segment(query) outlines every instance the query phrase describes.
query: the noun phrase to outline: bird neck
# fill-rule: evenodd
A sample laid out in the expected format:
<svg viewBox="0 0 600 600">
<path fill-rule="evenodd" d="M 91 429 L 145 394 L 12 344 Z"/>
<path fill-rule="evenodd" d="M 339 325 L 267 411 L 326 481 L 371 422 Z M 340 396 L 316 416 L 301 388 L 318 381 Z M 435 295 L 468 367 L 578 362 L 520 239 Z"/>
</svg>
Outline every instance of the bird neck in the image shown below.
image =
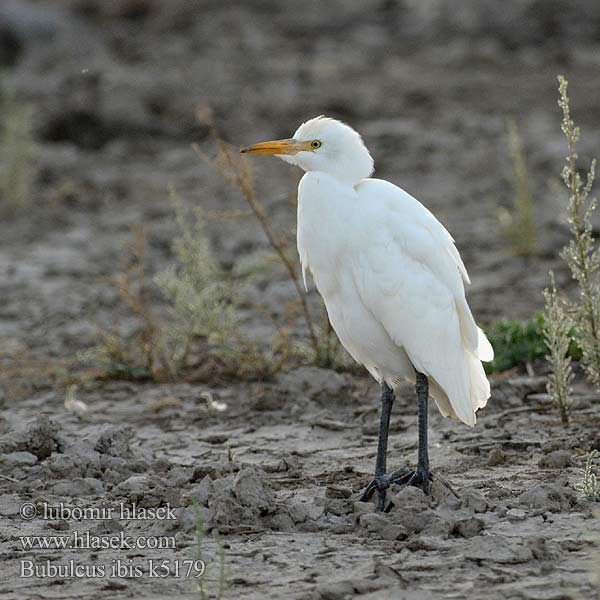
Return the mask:
<svg viewBox="0 0 600 600">
<path fill-rule="evenodd" d="M 349 190 L 354 190 L 354 187 L 360 183 L 363 178 L 358 179 L 354 177 L 341 173 L 332 172 L 329 170 L 326 171 L 322 170 L 311 170 L 305 172 L 305 176 L 313 177 L 327 181 L 332 185 L 339 189 L 342 188 L 346 188 Z"/>
</svg>

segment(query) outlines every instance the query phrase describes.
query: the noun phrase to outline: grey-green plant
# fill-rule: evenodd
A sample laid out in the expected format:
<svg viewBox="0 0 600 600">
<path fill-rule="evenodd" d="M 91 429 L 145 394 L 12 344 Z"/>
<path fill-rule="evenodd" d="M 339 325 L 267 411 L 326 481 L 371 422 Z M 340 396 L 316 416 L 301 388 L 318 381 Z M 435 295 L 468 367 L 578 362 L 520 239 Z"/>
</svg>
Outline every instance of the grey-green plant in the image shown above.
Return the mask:
<svg viewBox="0 0 600 600">
<path fill-rule="evenodd" d="M 530 256 L 536 253 L 538 236 L 536 224 L 533 198 L 530 189 L 528 172 L 524 153 L 522 140 L 515 119 L 508 119 L 508 141 L 509 153 L 513 166 L 513 175 L 512 179 L 513 191 L 513 198 L 511 210 L 504 209 L 499 212 L 499 217 L 503 232 L 509 241 L 514 254 L 520 256 Z"/>
<path fill-rule="evenodd" d="M 164 380 L 173 374 L 172 361 L 166 346 L 162 320 L 158 319 L 149 301 L 145 254 L 146 240 L 144 228 L 134 228 L 132 241 L 128 244 L 127 263 L 123 271 L 111 278 L 111 283 L 117 291 L 121 308 L 125 309 L 136 321 L 136 332 L 125 335 L 115 322 L 110 330 L 99 327 L 96 346 L 78 353 L 78 359 L 99 369 L 97 376 L 114 379 L 141 380 L 147 379 Z"/>
<path fill-rule="evenodd" d="M 577 491 L 579 492 L 584 499 L 593 502 L 600 501 L 600 487 L 598 483 L 598 477 L 594 470 L 594 461 L 598 458 L 599 454 L 597 450 L 592 450 L 587 456 L 585 465 L 583 469 L 581 469 L 581 477 L 576 486 Z"/>
<path fill-rule="evenodd" d="M 551 285 L 543 291 L 545 302 L 545 317 L 542 322 L 542 331 L 548 350 L 546 357 L 551 369 L 546 386 L 549 394 L 558 409 L 563 424 L 568 425 L 572 402 L 571 397 L 571 383 L 573 376 L 570 353 L 572 323 L 564 302 L 557 291 L 553 272 L 550 272 Z"/>
<path fill-rule="evenodd" d="M 241 285 L 224 274 L 212 252 L 206 229 L 203 211 L 198 207 L 191 213 L 187 211 L 175 190 L 171 188 L 170 195 L 179 232 L 173 244 L 177 264 L 166 269 L 155 277 L 155 281 L 171 304 L 171 316 L 163 325 L 163 338 L 169 360 L 170 375 L 175 376 L 183 367 L 193 341 L 198 338 L 206 338 L 211 348 L 227 367 L 238 376 L 248 378 L 267 377 L 280 370 L 288 357 L 287 346 L 287 335 L 283 329 L 278 330 L 269 348 L 264 348 L 241 333 L 238 306 Z"/>
<path fill-rule="evenodd" d="M 172 305 L 172 317 L 166 332 L 166 342 L 171 349 L 170 354 L 175 370 L 179 370 L 189 351 L 190 344 L 195 337 L 205 337 L 224 352 L 231 353 L 233 344 L 239 340 L 239 321 L 232 299 L 234 289 L 224 276 L 211 250 L 205 227 L 205 222 L 202 210 L 197 206 L 192 215 L 186 211 L 180 197 L 172 187 L 170 194 L 179 233 L 173 244 L 177 264 L 156 275 L 155 281 Z"/>
<path fill-rule="evenodd" d="M 35 163 L 35 145 L 33 137 L 33 110 L 30 105 L 21 101 L 12 90 L 2 86 L 0 92 L 0 202 L 3 209 L 12 212 L 26 207 L 31 203 L 32 185 L 36 174 Z"/>
<path fill-rule="evenodd" d="M 595 174 L 596 160 L 592 160 L 585 178 L 581 176 L 577 166 L 577 156 L 576 146 L 580 136 L 580 129 L 575 125 L 571 115 L 567 80 L 559 75 L 559 105 L 563 112 L 562 127 L 567 143 L 568 151 L 565 165 L 562 172 L 562 179 L 568 191 L 568 213 L 571 239 L 562 251 L 561 256 L 566 262 L 579 289 L 578 302 L 570 302 L 569 311 L 572 317 L 578 343 L 582 350 L 582 362 L 589 380 L 596 386 L 600 388 L 600 279 L 598 270 L 600 266 L 600 250 L 597 246 L 593 237 L 592 216 L 596 207 L 596 200 L 590 196 Z"/>
<path fill-rule="evenodd" d="M 568 193 L 567 212 L 571 238 L 560 254 L 567 265 L 578 288 L 576 299 L 569 300 L 558 293 L 552 276 L 551 287 L 544 292 L 546 307 L 544 316 L 546 340 L 550 349 L 548 357 L 551 369 L 548 385 L 548 390 L 559 409 L 564 423 L 568 421 L 569 399 L 570 364 L 565 352 L 567 334 L 581 351 L 581 361 L 588 380 L 600 389 L 600 250 L 593 236 L 592 217 L 596 207 L 596 200 L 590 196 L 594 180 L 596 160 L 592 160 L 589 169 L 583 178 L 577 167 L 578 156 L 576 147 L 580 137 L 580 129 L 575 124 L 571 114 L 567 80 L 562 76 L 558 76 L 559 104 L 563 115 L 561 127 L 567 143 L 567 154 L 562 173 L 562 179 Z"/>
<path fill-rule="evenodd" d="M 209 570 L 204 556 L 203 547 L 204 540 L 206 536 L 201 513 L 198 504 L 194 501 L 193 506 L 195 513 L 196 558 L 196 560 L 204 562 L 204 569 L 202 573 L 198 578 L 197 587 L 199 600 L 207 600 L 212 597 L 218 600 L 223 600 L 227 587 L 227 576 L 225 558 L 225 550 L 218 530 L 214 530 L 214 535 L 217 552 L 218 562 L 218 587 L 215 593 L 209 595 L 206 584 L 206 577 Z"/>
</svg>

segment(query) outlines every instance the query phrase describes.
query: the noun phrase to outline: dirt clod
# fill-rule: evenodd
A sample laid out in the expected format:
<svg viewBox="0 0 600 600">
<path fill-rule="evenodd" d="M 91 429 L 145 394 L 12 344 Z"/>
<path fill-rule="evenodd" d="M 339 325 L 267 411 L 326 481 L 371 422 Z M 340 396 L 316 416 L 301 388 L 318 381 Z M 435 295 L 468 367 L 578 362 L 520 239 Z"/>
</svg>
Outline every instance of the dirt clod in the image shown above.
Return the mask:
<svg viewBox="0 0 600 600">
<path fill-rule="evenodd" d="M 46 416 L 40 416 L 19 431 L 5 435 L 0 440 L 0 452 L 4 453 L 17 452 L 27 452 L 33 454 L 37 459 L 42 460 L 46 459 L 54 452 L 58 450 L 61 444 L 58 438 L 59 427 Z"/>
<path fill-rule="evenodd" d="M 274 499 L 272 491 L 263 473 L 259 470 L 251 466 L 240 471 L 236 476 L 233 482 L 231 490 L 235 496 L 243 505 L 258 509 L 260 511 L 267 511 L 272 507 Z"/>
<path fill-rule="evenodd" d="M 572 466 L 573 462 L 571 454 L 565 450 L 555 450 L 542 457 L 538 463 L 541 468 L 552 469 L 563 469 L 567 467 Z"/>
</svg>

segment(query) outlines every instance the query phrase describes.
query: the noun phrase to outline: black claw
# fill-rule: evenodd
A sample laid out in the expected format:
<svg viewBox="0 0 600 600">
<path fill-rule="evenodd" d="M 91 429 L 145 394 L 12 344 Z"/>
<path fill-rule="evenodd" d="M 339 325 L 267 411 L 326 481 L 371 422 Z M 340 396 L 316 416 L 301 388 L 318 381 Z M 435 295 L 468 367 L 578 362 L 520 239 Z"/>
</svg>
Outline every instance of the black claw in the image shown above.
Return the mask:
<svg viewBox="0 0 600 600">
<path fill-rule="evenodd" d="M 395 471 L 388 475 L 379 476 L 370 482 L 360 498 L 360 502 L 368 502 L 376 491 L 379 495 L 377 505 L 377 512 L 389 512 L 394 505 L 390 501 L 386 506 L 386 491 L 392 483 L 399 486 L 408 485 L 420 488 L 428 496 L 430 492 L 430 482 L 433 478 L 431 472 L 427 469 L 420 467 L 412 471 L 404 467 Z"/>
<path fill-rule="evenodd" d="M 396 470 L 391 473 L 389 477 L 391 483 L 397 483 L 402 486 L 402 483 L 406 477 L 412 475 L 413 471 L 410 471 L 407 467 L 403 467 Z"/>
<path fill-rule="evenodd" d="M 389 475 L 385 475 L 381 476 L 378 476 L 368 484 L 360 499 L 361 502 L 365 502 L 369 501 L 375 491 L 378 491 L 381 497 L 382 493 L 385 497 L 385 491 L 389 488 L 391 481 Z"/>
<path fill-rule="evenodd" d="M 432 481 L 432 476 L 431 472 L 427 469 L 423 468 L 417 468 L 413 473 L 407 483 L 409 485 L 420 488 L 427 496 L 430 494 L 430 481 Z"/>
<path fill-rule="evenodd" d="M 362 502 L 368 502 L 373 494 L 376 490 L 377 488 L 377 484 L 375 480 L 374 480 L 369 483 L 369 484 L 365 490 L 360 498 L 361 503 Z"/>
</svg>

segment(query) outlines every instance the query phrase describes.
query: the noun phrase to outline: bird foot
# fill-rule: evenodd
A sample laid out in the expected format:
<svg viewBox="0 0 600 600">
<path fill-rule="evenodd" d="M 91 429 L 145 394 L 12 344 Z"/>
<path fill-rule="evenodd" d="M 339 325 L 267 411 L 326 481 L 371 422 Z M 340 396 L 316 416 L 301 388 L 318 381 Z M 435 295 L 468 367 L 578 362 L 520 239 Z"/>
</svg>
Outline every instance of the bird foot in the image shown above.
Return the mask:
<svg viewBox="0 0 600 600">
<path fill-rule="evenodd" d="M 369 484 L 361 496 L 360 501 L 365 502 L 369 501 L 373 494 L 377 491 L 378 495 L 377 511 L 382 512 L 389 512 L 393 506 L 393 502 L 389 502 L 386 506 L 386 491 L 393 483 L 400 486 L 409 485 L 420 488 L 428 496 L 430 492 L 430 483 L 432 480 L 432 475 L 428 468 L 418 466 L 414 471 L 404 467 L 396 470 L 391 473 L 377 476 Z"/>
</svg>

